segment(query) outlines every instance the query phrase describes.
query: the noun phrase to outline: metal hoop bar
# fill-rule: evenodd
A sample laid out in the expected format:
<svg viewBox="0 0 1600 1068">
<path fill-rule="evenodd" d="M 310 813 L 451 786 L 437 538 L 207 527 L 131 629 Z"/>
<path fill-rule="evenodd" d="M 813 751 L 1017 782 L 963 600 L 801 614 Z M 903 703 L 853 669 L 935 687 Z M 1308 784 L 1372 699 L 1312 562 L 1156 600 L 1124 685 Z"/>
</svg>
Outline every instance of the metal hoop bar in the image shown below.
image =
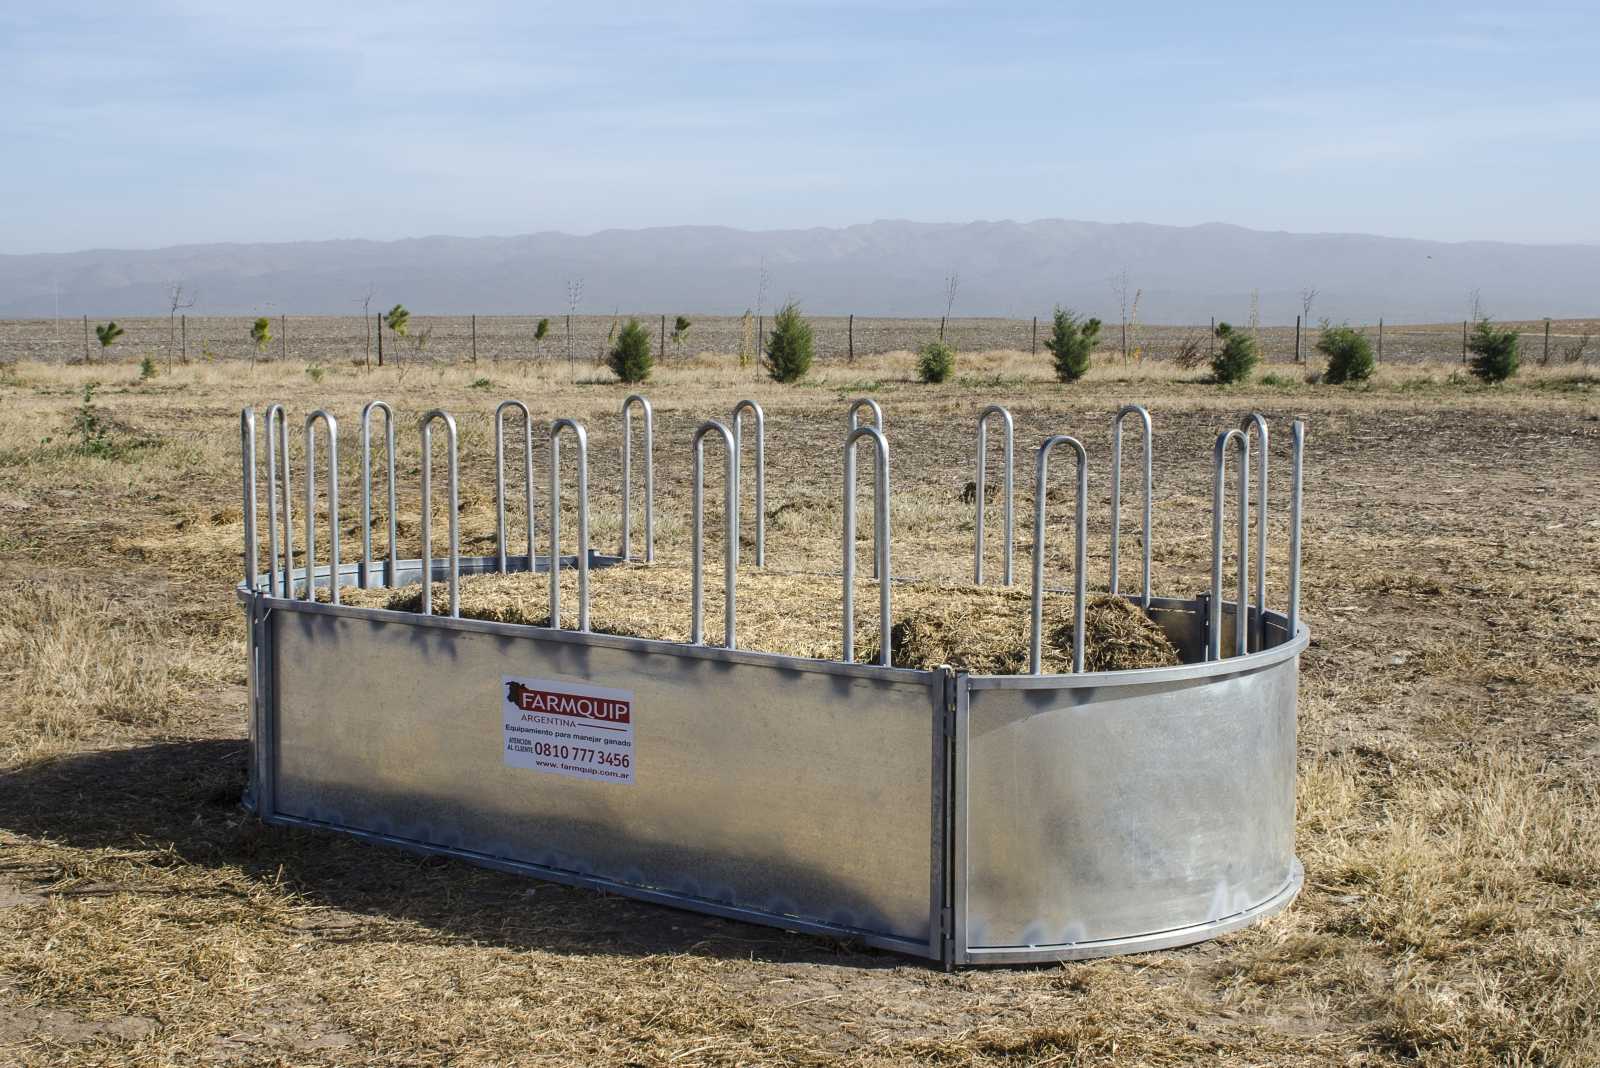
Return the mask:
<svg viewBox="0 0 1600 1068">
<path fill-rule="evenodd" d="M 240 410 L 242 477 L 242 515 L 244 530 L 244 581 L 253 596 L 257 592 L 258 570 L 257 522 L 256 417 L 253 407 Z"/>
<path fill-rule="evenodd" d="M 294 589 L 292 576 L 293 548 L 287 414 L 282 404 L 274 404 L 267 409 L 269 525 L 269 594 L 293 599 Z M 281 578 L 279 571 L 279 467 L 281 461 L 283 552 L 281 560 Z"/>
<path fill-rule="evenodd" d="M 1113 417 L 1112 434 L 1110 567 L 1109 592 L 1113 595 L 1119 594 L 1119 552 L 1121 485 L 1122 427 L 1126 416 L 1137 415 L 1141 421 L 1143 458 L 1143 511 L 1142 544 L 1143 558 L 1141 606 L 1148 610 L 1152 594 L 1152 511 L 1153 489 L 1152 422 L 1148 410 L 1139 405 L 1126 405 Z"/>
<path fill-rule="evenodd" d="M 423 416 L 419 423 L 422 453 L 421 481 L 422 507 L 421 525 L 422 537 L 422 614 L 432 614 L 431 592 L 433 565 L 431 537 L 431 439 L 432 424 L 435 420 L 442 421 L 446 429 L 447 441 L 449 588 L 449 613 L 452 618 L 459 617 L 459 551 L 458 518 L 459 509 L 458 434 L 455 419 L 442 409 L 434 409 Z"/>
<path fill-rule="evenodd" d="M 634 406 L 639 406 L 643 414 L 643 447 L 645 467 L 645 563 L 653 563 L 653 500 L 654 492 L 653 469 L 653 411 L 647 398 L 640 394 L 632 394 L 624 400 L 621 411 L 623 430 L 622 463 L 622 508 L 620 556 L 626 561 L 631 559 L 630 523 L 631 519 L 630 495 L 631 489 L 630 463 L 631 443 L 631 413 Z"/>
<path fill-rule="evenodd" d="M 504 415 L 509 408 L 521 412 L 524 428 L 524 470 L 526 514 L 527 571 L 534 571 L 535 543 L 533 453 L 531 414 L 527 406 L 519 400 L 509 399 L 498 404 L 495 413 L 496 527 L 497 561 L 499 573 L 506 574 L 508 565 L 505 497 L 506 493 L 504 466 Z"/>
<path fill-rule="evenodd" d="M 388 404 L 381 400 L 373 400 L 363 407 L 361 414 L 362 482 L 362 555 L 358 574 L 360 587 L 370 587 L 371 544 L 371 426 L 373 412 L 380 411 L 384 412 L 388 499 L 388 559 L 385 565 L 383 586 L 393 586 L 398 566 L 397 527 L 397 492 L 395 451 L 396 433 L 394 412 Z"/>
<path fill-rule="evenodd" d="M 757 567 L 765 567 L 764 547 L 765 535 L 765 463 L 764 458 L 765 420 L 764 411 L 754 399 L 744 399 L 734 406 L 730 417 L 733 434 L 733 444 L 736 460 L 736 467 L 741 467 L 743 462 L 742 445 L 743 414 L 747 410 L 753 414 L 756 434 L 755 447 L 755 546 Z M 736 547 L 735 558 L 736 564 L 739 523 L 737 507 L 735 511 L 734 537 Z"/>
<path fill-rule="evenodd" d="M 579 578 L 579 631 L 586 632 L 590 629 L 588 578 L 589 574 L 589 539 L 587 461 L 587 434 L 582 424 L 571 419 L 561 418 L 553 421 L 549 427 L 550 534 L 550 627 L 561 630 L 560 615 L 560 436 L 563 429 L 572 429 L 578 446 L 578 508 L 579 540 L 577 559 Z"/>
<path fill-rule="evenodd" d="M 856 473 L 855 446 L 861 438 L 870 438 L 875 451 L 874 520 L 874 557 L 879 584 L 880 616 L 880 645 L 878 663 L 883 666 L 891 665 L 892 635 L 890 497 L 891 488 L 888 444 L 880 428 L 875 426 L 857 426 L 849 431 L 845 445 L 843 498 L 844 504 L 843 553 L 843 639 L 842 659 L 847 662 L 854 661 L 854 646 L 855 506 Z"/>
<path fill-rule="evenodd" d="M 1269 442 L 1268 422 L 1259 412 L 1252 412 L 1242 421 L 1241 429 L 1248 436 L 1253 428 L 1258 435 L 1257 472 L 1258 503 L 1256 508 L 1255 583 L 1256 618 L 1251 629 L 1256 651 L 1264 647 L 1265 628 L 1267 568 Z"/>
<path fill-rule="evenodd" d="M 1067 435 L 1055 435 L 1046 439 L 1038 449 L 1036 461 L 1033 563 L 1031 601 L 1030 674 L 1042 674 L 1042 650 L 1045 537 L 1048 468 L 1050 455 L 1057 446 L 1066 445 L 1072 448 L 1077 460 L 1074 583 L 1074 625 L 1072 659 L 1072 673 L 1082 673 L 1085 666 L 1084 640 L 1085 636 L 1088 477 L 1087 452 L 1078 439 Z"/>
<path fill-rule="evenodd" d="M 1290 565 L 1288 623 L 1288 637 L 1291 641 L 1297 635 L 1300 600 L 1301 572 L 1301 532 L 1303 465 L 1306 425 L 1304 421 L 1297 419 L 1293 421 L 1291 433 L 1292 451 L 1292 477 L 1290 531 Z"/>
<path fill-rule="evenodd" d="M 1236 443 L 1238 451 L 1238 599 L 1235 615 L 1235 655 L 1243 655 L 1248 649 L 1247 624 L 1249 593 L 1249 475 L 1250 445 L 1248 435 L 1236 428 L 1219 433 L 1214 449 L 1212 568 L 1207 637 L 1207 661 L 1221 660 L 1222 558 L 1222 547 L 1226 451 L 1230 443 Z"/>
<path fill-rule="evenodd" d="M 881 432 L 884 428 L 884 419 L 882 409 L 878 402 L 870 398 L 864 397 L 855 400 L 850 404 L 848 421 L 849 429 L 853 430 L 862 425 L 858 420 L 858 410 L 864 407 L 870 409 L 873 414 L 877 427 Z"/>
<path fill-rule="evenodd" d="M 978 416 L 977 435 L 976 475 L 974 482 L 976 505 L 974 583 L 981 586 L 984 582 L 986 430 L 989 418 L 1000 417 L 1003 429 L 1003 490 L 1004 500 L 1003 523 L 1004 551 L 1003 585 L 1011 586 L 1014 579 L 1014 484 L 1013 466 L 1014 440 L 1014 421 L 1009 411 L 1001 405 L 989 405 Z"/>
<path fill-rule="evenodd" d="M 735 649 L 737 550 L 737 510 L 740 498 L 736 435 L 726 424 L 711 419 L 698 427 L 693 437 L 692 553 L 691 644 L 703 644 L 703 580 L 704 438 L 713 432 L 721 436 L 725 447 L 725 503 L 724 526 L 725 548 L 725 578 L 724 647 Z"/>
<path fill-rule="evenodd" d="M 328 495 L 330 559 L 329 585 L 331 603 L 340 604 L 340 551 L 337 419 L 323 408 L 308 414 L 304 424 L 304 450 L 306 466 L 305 494 L 306 566 L 305 601 L 315 600 L 315 575 L 316 559 L 315 536 L 315 423 L 320 420 L 324 425 L 328 441 Z"/>
<path fill-rule="evenodd" d="M 881 432 L 884 428 L 884 420 L 882 408 L 874 399 L 863 397 L 852 402 L 849 410 L 848 425 L 850 430 L 857 429 L 861 424 L 858 420 L 859 410 L 864 407 L 869 409 L 873 414 L 876 425 Z M 874 556 L 873 575 L 874 579 L 881 578 L 876 558 Z"/>
</svg>

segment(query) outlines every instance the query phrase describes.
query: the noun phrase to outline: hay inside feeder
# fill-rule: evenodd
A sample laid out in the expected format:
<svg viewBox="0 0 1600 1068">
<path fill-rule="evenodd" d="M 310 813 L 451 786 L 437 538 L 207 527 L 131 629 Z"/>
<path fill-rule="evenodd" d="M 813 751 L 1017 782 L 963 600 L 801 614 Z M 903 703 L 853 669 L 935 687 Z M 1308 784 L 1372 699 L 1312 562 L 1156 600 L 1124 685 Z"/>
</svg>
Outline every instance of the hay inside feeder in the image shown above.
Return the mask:
<svg viewBox="0 0 1600 1068">
<path fill-rule="evenodd" d="M 1028 671 L 1031 599 L 1024 589 L 987 586 L 949 586 L 920 582 L 896 582 L 893 588 L 892 661 L 895 666 L 928 669 L 944 664 L 974 673 L 1015 674 Z M 837 576 L 782 573 L 754 568 L 738 573 L 736 639 L 742 649 L 818 659 L 838 659 L 841 654 L 840 625 L 841 585 Z M 686 566 L 625 564 L 590 570 L 590 626 L 594 632 L 680 642 L 689 641 L 691 573 Z M 1177 665 L 1180 657 L 1162 630 L 1137 606 L 1120 597 L 1092 596 L 1086 607 L 1085 668 L 1091 672 Z M 465 618 L 548 627 L 548 575 L 524 573 L 465 576 L 460 581 L 460 613 Z M 1071 594 L 1055 593 L 1045 596 L 1042 669 L 1049 674 L 1071 671 L 1073 615 Z M 878 654 L 877 582 L 861 579 L 855 594 L 856 656 L 861 662 L 875 662 Z M 420 584 L 397 589 L 341 590 L 345 604 L 415 612 L 421 607 Z M 704 626 L 706 643 L 720 646 L 723 626 L 722 570 L 707 567 L 704 574 Z M 568 568 L 562 572 L 562 627 L 578 627 L 577 572 Z M 432 590 L 433 612 L 448 613 L 448 584 L 435 580 Z"/>
</svg>

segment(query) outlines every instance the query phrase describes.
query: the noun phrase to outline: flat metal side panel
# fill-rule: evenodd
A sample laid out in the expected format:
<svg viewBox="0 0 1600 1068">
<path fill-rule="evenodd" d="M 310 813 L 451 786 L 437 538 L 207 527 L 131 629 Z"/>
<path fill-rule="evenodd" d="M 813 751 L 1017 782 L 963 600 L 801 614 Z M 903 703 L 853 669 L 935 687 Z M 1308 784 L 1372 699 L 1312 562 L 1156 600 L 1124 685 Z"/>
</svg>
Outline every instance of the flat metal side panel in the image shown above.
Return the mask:
<svg viewBox="0 0 1600 1068">
<path fill-rule="evenodd" d="M 916 941 L 937 955 L 938 818 L 943 772 L 936 759 L 944 698 L 943 675 L 884 680 L 672 654 L 669 649 L 629 649 L 576 640 L 507 635 L 290 609 L 271 615 L 276 666 L 276 813 L 436 847 L 461 850 L 652 891 Z M 629 689 L 633 691 L 634 783 L 593 782 L 507 766 L 503 760 L 502 675 Z"/>
<path fill-rule="evenodd" d="M 1293 853 L 1297 661 L 1292 657 L 1253 671 L 1158 684 L 1052 690 L 973 689 L 970 694 L 966 812 L 966 948 L 1040 947 L 1128 938 L 1209 924 L 1253 909 L 1278 896 L 1295 876 Z"/>
</svg>

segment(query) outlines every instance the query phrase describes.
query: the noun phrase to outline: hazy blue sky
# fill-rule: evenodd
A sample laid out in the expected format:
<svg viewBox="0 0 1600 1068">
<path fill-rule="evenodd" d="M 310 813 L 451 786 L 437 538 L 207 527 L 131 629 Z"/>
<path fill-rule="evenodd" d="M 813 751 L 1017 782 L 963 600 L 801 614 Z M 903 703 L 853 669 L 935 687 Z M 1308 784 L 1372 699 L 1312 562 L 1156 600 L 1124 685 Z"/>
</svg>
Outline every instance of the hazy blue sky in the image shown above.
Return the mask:
<svg viewBox="0 0 1600 1068">
<path fill-rule="evenodd" d="M 196 242 L 498 234 L 693 223 L 781 229 L 902 217 L 930 221 L 1052 217 L 1184 224 L 1218 220 L 1267 229 L 1354 231 L 1448 239 L 1600 242 L 1600 15 L 1594 3 L 1462 9 L 1458 4 L 1148 4 L 708 3 L 270 3 L 0 3 L 0 253 Z"/>
</svg>

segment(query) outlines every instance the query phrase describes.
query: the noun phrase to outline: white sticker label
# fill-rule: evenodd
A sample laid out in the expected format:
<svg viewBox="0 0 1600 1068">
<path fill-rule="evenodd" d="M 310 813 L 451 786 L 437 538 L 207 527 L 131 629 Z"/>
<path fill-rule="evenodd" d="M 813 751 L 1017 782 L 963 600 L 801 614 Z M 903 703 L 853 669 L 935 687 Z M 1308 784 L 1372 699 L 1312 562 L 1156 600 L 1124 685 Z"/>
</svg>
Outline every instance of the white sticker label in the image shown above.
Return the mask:
<svg viewBox="0 0 1600 1068">
<path fill-rule="evenodd" d="M 504 764 L 512 767 L 603 782 L 632 783 L 634 779 L 633 692 L 558 680 L 503 677 Z"/>
</svg>

